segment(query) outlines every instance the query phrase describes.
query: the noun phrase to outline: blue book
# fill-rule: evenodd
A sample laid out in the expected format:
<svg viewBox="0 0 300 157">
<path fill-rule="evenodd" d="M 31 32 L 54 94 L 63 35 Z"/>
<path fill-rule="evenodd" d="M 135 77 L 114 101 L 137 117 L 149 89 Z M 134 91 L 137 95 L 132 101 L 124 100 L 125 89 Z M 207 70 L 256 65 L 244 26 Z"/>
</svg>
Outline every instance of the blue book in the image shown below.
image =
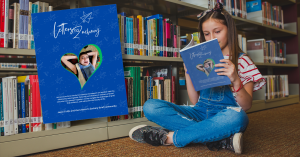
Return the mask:
<svg viewBox="0 0 300 157">
<path fill-rule="evenodd" d="M 204 89 L 209 88 L 231 84 L 230 79 L 226 76 L 219 76 L 214 70 L 218 68 L 216 67 L 215 68 L 215 64 L 219 64 L 221 59 L 224 59 L 224 57 L 221 50 L 217 39 L 214 39 L 209 41 L 198 44 L 184 49 L 180 51 L 180 53 L 187 69 L 188 73 L 190 76 L 193 84 L 196 91 L 199 91 Z M 219 68 L 223 68 L 224 67 L 219 67 Z"/>
<path fill-rule="evenodd" d="M 24 24 L 23 22 L 24 28 L 24 42 L 23 40 L 24 44 L 24 49 L 28 49 L 28 22 L 29 18 L 28 20 L 28 15 L 25 15 L 23 16 L 24 20 Z M 25 0 L 24 3 L 24 10 L 28 12 L 29 10 L 29 0 Z"/>
<path fill-rule="evenodd" d="M 261 0 L 256 0 L 252 1 L 246 2 L 247 12 L 248 13 L 259 11 L 263 10 L 262 9 L 262 7 Z"/>
<path fill-rule="evenodd" d="M 2 91 L 3 93 L 2 86 L 2 81 L 0 84 L 0 124 L 1 122 L 0 126 L 1 124 L 0 131 L 0 136 L 4 136 L 4 122 L 3 107 L 3 96 Z"/>
<path fill-rule="evenodd" d="M 235 16 L 235 5 L 234 5 L 236 1 L 235 0 L 231 0 L 231 5 L 232 15 Z"/>
<path fill-rule="evenodd" d="M 22 133 L 26 133 L 26 125 L 25 120 L 26 116 L 25 103 L 25 86 L 24 82 L 21 82 L 21 101 L 22 115 Z"/>
<path fill-rule="evenodd" d="M 124 72 L 117 11 L 117 6 L 115 5 L 105 5 L 92 7 L 37 13 L 32 14 L 32 25 L 35 38 L 35 49 L 40 93 L 40 97 L 44 123 L 53 123 L 114 116 L 128 114 L 128 110 L 124 77 Z M 68 70 L 69 65 L 74 70 Z M 96 61 L 93 57 L 97 57 Z"/>
<path fill-rule="evenodd" d="M 129 41 L 130 38 L 130 34 L 129 27 L 130 23 L 129 25 L 129 19 L 130 18 L 126 17 L 126 30 L 125 28 L 126 34 L 126 44 L 124 45 L 128 45 L 125 47 L 125 54 L 129 54 L 128 55 L 130 54 L 130 49 L 128 48 L 129 42 L 130 44 L 130 39 Z"/>
<path fill-rule="evenodd" d="M 133 18 L 129 18 L 129 28 L 130 38 L 129 36 L 130 44 L 130 55 L 134 55 L 134 50 L 133 46 L 134 44 L 133 29 Z"/>
<path fill-rule="evenodd" d="M 22 106 L 21 101 L 21 83 L 17 83 L 17 96 L 18 112 L 18 132 L 19 134 L 22 133 L 22 108 L 21 104 Z"/>
</svg>

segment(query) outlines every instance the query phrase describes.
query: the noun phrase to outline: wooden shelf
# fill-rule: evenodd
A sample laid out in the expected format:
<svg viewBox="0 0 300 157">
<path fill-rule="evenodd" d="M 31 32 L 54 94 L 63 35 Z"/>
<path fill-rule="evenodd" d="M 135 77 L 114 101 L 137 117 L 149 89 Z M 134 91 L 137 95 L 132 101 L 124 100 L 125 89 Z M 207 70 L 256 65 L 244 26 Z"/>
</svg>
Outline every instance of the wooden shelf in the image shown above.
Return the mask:
<svg viewBox="0 0 300 157">
<path fill-rule="evenodd" d="M 299 95 L 290 95 L 289 97 L 279 98 L 268 100 L 253 100 L 252 107 L 251 109 L 246 112 L 248 113 L 254 112 L 258 111 L 272 108 L 276 107 L 283 106 L 291 104 L 299 103 Z"/>
<path fill-rule="evenodd" d="M 31 50 L 27 49 L 21 49 L 5 48 L 0 48 L 0 54 L 13 55 L 35 55 L 35 50 L 29 49 Z"/>
<path fill-rule="evenodd" d="M 263 66 L 268 67 L 298 67 L 298 65 L 296 64 L 280 64 L 266 63 L 256 63 L 254 64 L 258 67 L 265 67 Z"/>
</svg>

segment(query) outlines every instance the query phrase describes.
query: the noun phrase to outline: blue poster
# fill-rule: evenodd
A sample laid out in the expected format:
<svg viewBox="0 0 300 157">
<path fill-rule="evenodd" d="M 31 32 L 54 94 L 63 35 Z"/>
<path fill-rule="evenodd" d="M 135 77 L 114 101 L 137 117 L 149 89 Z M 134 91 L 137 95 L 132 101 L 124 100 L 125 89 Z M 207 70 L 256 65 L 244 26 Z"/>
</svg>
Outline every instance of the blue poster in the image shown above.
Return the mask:
<svg viewBox="0 0 300 157">
<path fill-rule="evenodd" d="M 94 7 L 65 10 L 32 14 L 32 24 L 34 35 L 36 58 L 43 118 L 44 123 L 50 123 L 79 120 L 128 114 L 122 55 L 120 41 L 119 28 L 116 5 L 106 5 Z"/>
<path fill-rule="evenodd" d="M 214 70 L 216 69 L 215 64 L 219 64 L 221 59 L 224 59 L 223 55 L 221 50 L 217 39 L 215 39 L 205 42 L 186 48 L 183 49 L 180 53 L 187 69 L 188 73 L 190 76 L 194 87 L 196 91 L 199 91 L 204 89 L 209 88 L 231 84 L 230 80 L 227 76 L 223 76 L 217 75 L 217 74 Z M 222 67 L 217 67 L 220 68 L 224 68 Z"/>
</svg>

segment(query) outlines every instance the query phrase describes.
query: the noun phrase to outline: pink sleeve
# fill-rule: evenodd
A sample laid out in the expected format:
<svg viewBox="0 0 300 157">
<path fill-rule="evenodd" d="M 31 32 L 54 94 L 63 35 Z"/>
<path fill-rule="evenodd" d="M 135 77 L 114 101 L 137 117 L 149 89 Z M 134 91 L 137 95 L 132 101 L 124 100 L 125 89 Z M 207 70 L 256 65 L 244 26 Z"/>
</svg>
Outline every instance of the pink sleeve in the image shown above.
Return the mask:
<svg viewBox="0 0 300 157">
<path fill-rule="evenodd" d="M 253 91 L 254 92 L 260 89 L 266 84 L 266 80 L 264 79 L 259 71 L 255 65 L 252 61 L 248 56 L 241 56 L 238 61 L 239 62 L 238 69 L 239 69 L 238 73 L 241 80 L 243 84 L 244 85 L 251 81 L 254 82 L 254 86 Z"/>
</svg>

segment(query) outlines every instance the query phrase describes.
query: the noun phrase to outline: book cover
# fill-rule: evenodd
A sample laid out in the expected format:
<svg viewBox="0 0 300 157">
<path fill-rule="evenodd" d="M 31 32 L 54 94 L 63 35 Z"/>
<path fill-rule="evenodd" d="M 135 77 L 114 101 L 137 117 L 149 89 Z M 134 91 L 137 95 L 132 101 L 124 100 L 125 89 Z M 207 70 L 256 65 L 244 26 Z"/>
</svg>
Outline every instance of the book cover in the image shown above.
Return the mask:
<svg viewBox="0 0 300 157">
<path fill-rule="evenodd" d="M 34 35 L 36 58 L 37 62 L 41 105 L 42 105 L 43 121 L 45 124 L 50 123 L 70 121 L 128 114 L 124 77 L 123 64 L 117 14 L 116 5 L 105 5 L 103 6 L 64 10 L 32 14 L 32 24 Z M 69 61 L 63 59 L 69 57 Z"/>
<path fill-rule="evenodd" d="M 215 67 L 215 64 L 219 64 L 221 59 L 224 59 L 223 55 L 221 50 L 217 39 L 214 39 L 209 41 L 198 44 L 184 49 L 180 51 L 181 55 L 196 91 L 199 91 L 208 88 L 210 88 L 218 86 L 227 85 L 231 84 L 230 79 L 226 76 L 219 76 L 214 70 L 218 67 Z"/>
</svg>

